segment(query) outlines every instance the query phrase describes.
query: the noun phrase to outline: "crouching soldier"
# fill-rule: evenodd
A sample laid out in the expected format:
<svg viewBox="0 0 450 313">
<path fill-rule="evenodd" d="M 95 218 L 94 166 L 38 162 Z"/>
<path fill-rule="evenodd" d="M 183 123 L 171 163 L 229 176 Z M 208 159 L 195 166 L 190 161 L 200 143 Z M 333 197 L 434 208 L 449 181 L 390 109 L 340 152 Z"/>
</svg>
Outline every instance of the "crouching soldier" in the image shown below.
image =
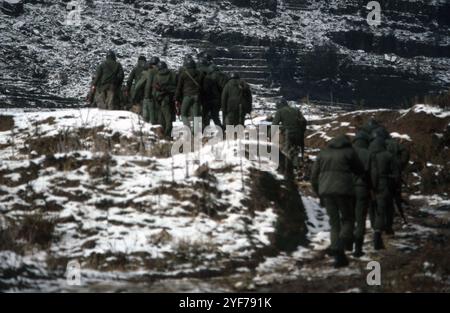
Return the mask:
<svg viewBox="0 0 450 313">
<path fill-rule="evenodd" d="M 348 266 L 348 261 L 344 249 L 347 243 L 353 241 L 354 201 L 353 175 L 362 175 L 364 172 L 364 168 L 352 146 L 350 139 L 344 135 L 340 135 L 331 140 L 327 147 L 320 152 L 313 167 L 312 174 L 312 185 L 314 190 L 324 202 L 329 219 L 331 229 L 330 236 L 331 243 L 330 248 L 331 254 L 335 256 L 334 266 L 339 267 Z"/>
<path fill-rule="evenodd" d="M 121 64 L 116 59 L 116 54 L 112 51 L 108 51 L 105 61 L 98 66 L 91 90 L 96 94 L 95 102 L 97 103 L 98 108 L 103 109 L 112 110 L 117 109 L 119 96 L 124 78 L 124 72 Z"/>
<path fill-rule="evenodd" d="M 159 108 L 159 124 L 161 124 L 164 131 L 165 137 L 170 138 L 172 131 L 172 123 L 175 109 L 173 100 L 176 88 L 177 82 L 175 73 L 169 70 L 165 62 L 160 62 L 158 65 L 158 73 L 154 76 L 152 91 L 153 89 L 153 98 Z"/>
<path fill-rule="evenodd" d="M 391 153 L 389 153 L 386 149 L 384 134 L 382 131 L 377 131 L 369 147 L 371 163 L 370 164 L 370 173 L 372 188 L 373 188 L 376 205 L 372 207 L 375 219 L 373 227 L 374 231 L 374 235 L 373 242 L 375 251 L 385 248 L 382 237 L 382 231 L 385 231 L 389 227 L 389 216 L 393 210 L 393 192 L 399 179 L 399 171 L 397 163 Z"/>
<path fill-rule="evenodd" d="M 244 125 L 245 119 L 245 115 L 251 113 L 252 109 L 252 95 L 250 87 L 245 81 L 241 80 L 239 74 L 233 73 L 230 79 L 225 86 L 222 93 L 221 102 L 224 121 L 224 126 L 230 125 L 235 126 L 240 125 Z"/>
<path fill-rule="evenodd" d="M 293 163 L 294 168 L 298 168 L 299 164 L 298 157 L 300 151 L 303 159 L 304 153 L 304 135 L 306 130 L 307 122 L 300 110 L 294 107 L 290 107 L 285 99 L 281 99 L 277 104 L 277 111 L 272 122 L 273 125 L 281 125 L 281 141 L 280 145 L 283 151 Z"/>
</svg>

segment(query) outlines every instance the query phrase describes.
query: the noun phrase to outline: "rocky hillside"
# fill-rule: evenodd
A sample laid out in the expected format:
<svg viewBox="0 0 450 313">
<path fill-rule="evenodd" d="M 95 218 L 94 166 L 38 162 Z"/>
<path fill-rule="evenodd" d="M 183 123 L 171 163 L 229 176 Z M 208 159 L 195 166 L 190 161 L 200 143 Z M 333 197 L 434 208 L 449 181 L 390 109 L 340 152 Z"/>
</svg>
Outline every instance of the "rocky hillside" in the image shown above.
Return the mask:
<svg viewBox="0 0 450 313">
<path fill-rule="evenodd" d="M 276 97 L 282 94 L 294 100 L 307 96 L 312 100 L 343 102 L 364 106 L 396 106 L 409 104 L 429 93 L 436 93 L 447 90 L 450 84 L 450 19 L 448 15 L 450 4 L 446 1 L 381 0 L 382 21 L 379 27 L 370 27 L 366 21 L 367 16 L 366 1 L 359 0 L 345 1 L 330 0 L 316 1 L 271 0 L 231 1 L 170 0 L 163 4 L 157 1 L 106 1 L 81 1 L 80 25 L 66 25 L 67 1 L 25 1 L 23 14 L 19 16 L 0 15 L 2 42 L 0 46 L 0 101 L 3 106 L 60 106 L 77 105 L 85 95 L 92 73 L 107 49 L 116 49 L 128 73 L 139 55 L 161 55 L 173 67 L 180 66 L 182 55 L 203 50 L 210 51 L 224 70 L 238 72 L 253 85 L 256 93 L 261 97 Z"/>
</svg>

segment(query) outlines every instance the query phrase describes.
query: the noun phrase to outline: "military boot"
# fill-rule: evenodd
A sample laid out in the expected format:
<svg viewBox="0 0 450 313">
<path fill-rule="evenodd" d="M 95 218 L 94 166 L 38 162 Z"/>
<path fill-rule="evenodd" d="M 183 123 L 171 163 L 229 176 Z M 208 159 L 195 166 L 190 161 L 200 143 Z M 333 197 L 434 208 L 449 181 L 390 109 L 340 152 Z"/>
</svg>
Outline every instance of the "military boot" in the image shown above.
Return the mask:
<svg viewBox="0 0 450 313">
<path fill-rule="evenodd" d="M 358 258 L 364 255 L 363 248 L 363 239 L 356 239 L 355 242 L 355 248 L 353 254 L 353 256 Z"/>
<path fill-rule="evenodd" d="M 385 249 L 384 243 L 383 242 L 382 235 L 380 231 L 375 231 L 377 232 L 374 232 L 373 242 L 374 246 L 374 249 L 377 250 Z"/>
<path fill-rule="evenodd" d="M 349 265 L 349 262 L 344 252 L 345 251 L 340 250 L 338 251 L 337 251 L 335 256 L 334 259 L 334 267 L 337 268 L 345 267 Z"/>
</svg>

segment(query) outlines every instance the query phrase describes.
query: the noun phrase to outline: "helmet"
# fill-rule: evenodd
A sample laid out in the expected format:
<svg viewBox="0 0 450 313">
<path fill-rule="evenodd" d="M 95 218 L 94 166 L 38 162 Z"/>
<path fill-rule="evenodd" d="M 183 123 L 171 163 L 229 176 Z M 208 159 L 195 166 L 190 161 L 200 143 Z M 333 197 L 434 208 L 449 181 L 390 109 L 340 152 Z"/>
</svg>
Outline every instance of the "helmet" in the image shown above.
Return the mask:
<svg viewBox="0 0 450 313">
<path fill-rule="evenodd" d="M 140 55 L 138 59 L 138 61 L 141 61 L 146 62 L 146 57 L 142 55 Z"/>
<path fill-rule="evenodd" d="M 353 139 L 353 142 L 360 140 L 365 141 L 363 142 L 369 143 L 370 141 L 370 136 L 364 131 L 358 131 Z"/>
<path fill-rule="evenodd" d="M 184 66 L 187 68 L 195 68 L 196 66 L 196 64 L 194 60 L 192 59 L 187 59 L 189 58 L 185 59 Z"/>
<path fill-rule="evenodd" d="M 276 105 L 277 109 L 287 106 L 288 106 L 288 103 L 286 99 L 285 98 L 281 98 L 277 103 Z"/>
<path fill-rule="evenodd" d="M 114 60 L 116 59 L 116 55 L 114 51 L 113 50 L 109 50 L 106 54 L 106 57 Z"/>
<path fill-rule="evenodd" d="M 371 136 L 372 139 L 378 138 L 385 139 L 383 140 L 390 138 L 390 134 L 388 132 L 385 128 L 380 126 L 372 131 Z"/>
<path fill-rule="evenodd" d="M 157 66 L 159 70 L 167 69 L 168 67 L 166 62 L 162 61 L 160 61 Z"/>
<path fill-rule="evenodd" d="M 155 56 L 153 56 L 150 60 L 149 64 L 152 65 L 157 65 L 160 61 L 159 57 Z"/>
<path fill-rule="evenodd" d="M 232 79 L 240 79 L 240 77 L 239 73 L 235 72 L 233 72 L 230 77 Z"/>
</svg>

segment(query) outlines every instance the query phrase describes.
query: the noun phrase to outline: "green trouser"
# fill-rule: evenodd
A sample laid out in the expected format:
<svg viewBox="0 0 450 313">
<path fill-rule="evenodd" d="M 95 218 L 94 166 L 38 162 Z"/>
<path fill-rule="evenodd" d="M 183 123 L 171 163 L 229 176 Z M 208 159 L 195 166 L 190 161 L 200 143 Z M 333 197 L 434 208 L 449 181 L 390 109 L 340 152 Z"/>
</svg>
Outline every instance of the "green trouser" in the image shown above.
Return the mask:
<svg viewBox="0 0 450 313">
<path fill-rule="evenodd" d="M 142 109 L 142 116 L 145 122 L 149 123 L 150 121 L 150 114 L 151 100 L 149 99 L 144 99 Z"/>
<path fill-rule="evenodd" d="M 143 106 L 142 115 L 145 121 L 150 123 L 154 125 L 158 124 L 159 112 L 159 104 L 152 99 L 144 99 Z"/>
<path fill-rule="evenodd" d="M 170 97 L 165 97 L 161 100 L 160 104 L 159 123 L 161 124 L 164 131 L 164 135 L 167 137 L 171 137 L 172 133 L 172 115 L 173 117 L 170 99 Z"/>
<path fill-rule="evenodd" d="M 331 242 L 330 249 L 336 251 L 343 251 L 346 243 L 353 241 L 354 203 L 354 199 L 350 196 L 323 196 L 324 203 L 328 214 L 331 231 L 330 232 L 330 240 Z"/>
<path fill-rule="evenodd" d="M 212 101 L 203 106 L 203 128 L 204 128 L 210 125 L 210 120 L 212 119 L 215 125 L 220 127 L 223 128 L 222 124 L 219 117 L 220 107 L 220 100 L 216 100 L 218 101 Z"/>
<path fill-rule="evenodd" d="M 382 231 L 386 229 L 387 225 L 387 216 L 389 213 L 390 208 L 393 212 L 393 200 L 392 195 L 388 188 L 384 189 L 376 192 L 375 199 L 376 197 L 376 206 L 374 209 L 374 223 L 373 227 L 375 231 Z"/>
<path fill-rule="evenodd" d="M 117 94 L 115 86 L 111 84 L 106 84 L 108 85 L 101 86 L 97 92 L 95 97 L 95 101 L 97 104 L 98 108 L 106 110 L 113 110 L 116 108 L 117 98 Z"/>
<path fill-rule="evenodd" d="M 181 107 L 181 117 L 183 124 L 189 127 L 190 125 L 190 118 L 199 117 L 201 117 L 201 109 L 198 96 L 184 96 Z"/>
<path fill-rule="evenodd" d="M 365 229 L 367 213 L 370 203 L 370 196 L 367 187 L 363 186 L 355 186 L 355 229 L 354 233 L 355 241 L 359 240 L 363 241 L 365 233 L 366 227 Z"/>
<path fill-rule="evenodd" d="M 238 125 L 242 125 L 244 126 L 245 117 L 242 115 L 240 117 L 239 112 L 235 111 L 230 111 L 226 113 L 225 118 L 225 127 L 228 125 L 236 126 Z"/>
</svg>

